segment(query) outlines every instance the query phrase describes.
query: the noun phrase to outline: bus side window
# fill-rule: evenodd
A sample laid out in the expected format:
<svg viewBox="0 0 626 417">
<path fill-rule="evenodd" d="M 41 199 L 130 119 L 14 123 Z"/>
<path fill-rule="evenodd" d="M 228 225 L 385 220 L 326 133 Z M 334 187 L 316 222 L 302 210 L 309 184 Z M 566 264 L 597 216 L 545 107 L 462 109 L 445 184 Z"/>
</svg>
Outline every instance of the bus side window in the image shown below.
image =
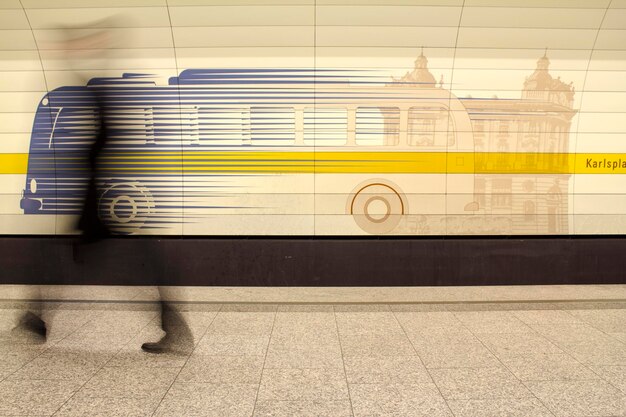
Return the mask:
<svg viewBox="0 0 626 417">
<path fill-rule="evenodd" d="M 114 106 L 95 110 L 96 122 L 100 122 L 99 112 L 101 110 L 107 127 L 109 131 L 107 141 L 108 145 L 113 146 L 140 146 L 148 144 L 155 144 L 155 132 L 154 128 L 155 118 L 155 113 L 152 107 L 134 106 Z"/>
<path fill-rule="evenodd" d="M 154 142 L 158 145 L 181 146 L 181 109 L 177 107 L 153 107 L 152 110 L 153 120 Z"/>
<path fill-rule="evenodd" d="M 429 107 L 410 107 L 408 117 L 408 136 L 409 144 L 415 146 L 423 146 L 427 147 L 431 146 L 438 147 L 451 146 L 455 144 L 455 128 L 453 120 L 453 113 L 443 106 L 433 106 Z"/>
<path fill-rule="evenodd" d="M 199 126 L 199 111 L 197 106 L 186 106 L 181 108 L 181 131 L 183 139 L 183 144 L 188 145 L 200 145 Z"/>
<path fill-rule="evenodd" d="M 304 143 L 308 145 L 323 146 L 333 146 L 346 145 L 348 134 L 347 130 L 348 126 L 347 109 L 343 108 L 304 108 Z"/>
<path fill-rule="evenodd" d="M 236 146 L 242 145 L 244 141 L 244 137 L 249 136 L 249 127 L 245 126 L 249 124 L 248 109 L 221 107 L 202 107 L 198 109 L 198 120 L 200 141 L 203 145 Z"/>
<path fill-rule="evenodd" d="M 295 115 L 294 108 L 290 107 L 252 107 L 250 110 L 250 134 L 253 145 L 270 146 L 286 146 L 295 144 Z"/>
<path fill-rule="evenodd" d="M 357 145 L 373 146 L 381 146 L 385 145 L 390 146 L 399 144 L 400 120 L 400 109 L 397 107 L 359 107 L 356 111 L 356 141 Z"/>
</svg>

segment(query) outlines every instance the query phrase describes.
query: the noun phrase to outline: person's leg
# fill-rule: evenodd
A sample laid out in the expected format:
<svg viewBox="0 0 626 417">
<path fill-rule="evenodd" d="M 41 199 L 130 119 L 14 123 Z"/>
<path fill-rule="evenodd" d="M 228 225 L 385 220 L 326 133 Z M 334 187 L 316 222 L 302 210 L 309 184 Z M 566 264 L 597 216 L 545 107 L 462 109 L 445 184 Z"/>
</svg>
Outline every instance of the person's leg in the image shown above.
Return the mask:
<svg viewBox="0 0 626 417">
<path fill-rule="evenodd" d="M 157 342 L 150 342 L 142 344 L 142 350 L 153 353 L 169 352 L 188 353 L 193 349 L 193 337 L 190 330 L 181 314 L 177 310 L 171 292 L 171 286 L 176 284 L 177 280 L 177 270 L 176 265 L 167 264 L 169 258 L 163 248 L 165 242 L 155 240 L 150 242 L 146 242 L 149 249 L 151 264 L 145 269 L 146 273 L 150 273 L 158 286 L 161 323 L 162 329 L 166 334 Z"/>
<path fill-rule="evenodd" d="M 41 288 L 39 285 L 33 285 L 31 286 L 27 286 L 27 294 L 25 294 L 26 304 L 26 310 L 20 317 L 16 326 L 13 330 L 15 332 L 24 332 L 24 335 L 29 338 L 29 341 L 33 343 L 44 343 L 46 342 L 48 330 L 45 322 L 42 318 L 42 308 L 43 302 Z"/>
</svg>

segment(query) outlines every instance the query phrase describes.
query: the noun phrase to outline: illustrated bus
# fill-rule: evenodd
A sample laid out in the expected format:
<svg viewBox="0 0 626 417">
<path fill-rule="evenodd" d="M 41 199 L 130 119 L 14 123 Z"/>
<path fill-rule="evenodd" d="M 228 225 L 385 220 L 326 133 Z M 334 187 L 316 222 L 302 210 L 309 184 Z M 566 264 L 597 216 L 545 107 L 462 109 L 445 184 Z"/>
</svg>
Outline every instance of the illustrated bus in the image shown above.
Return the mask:
<svg viewBox="0 0 626 417">
<path fill-rule="evenodd" d="M 285 69 L 192 69 L 169 79 L 168 85 L 159 86 L 145 74 L 126 74 L 118 78 L 93 78 L 84 86 L 61 87 L 50 92 L 39 102 L 32 131 L 26 183 L 21 204 L 25 214 L 79 215 L 88 183 L 88 152 L 96 137 L 100 116 L 107 124 L 108 142 L 98 163 L 99 215 L 116 233 L 169 233 L 173 229 L 188 234 L 375 234 L 404 233 L 401 224 L 409 216 L 431 216 L 443 219 L 450 215 L 465 215 L 475 212 L 472 127 L 467 110 L 460 100 L 429 78 L 390 82 L 364 71 Z"/>
</svg>

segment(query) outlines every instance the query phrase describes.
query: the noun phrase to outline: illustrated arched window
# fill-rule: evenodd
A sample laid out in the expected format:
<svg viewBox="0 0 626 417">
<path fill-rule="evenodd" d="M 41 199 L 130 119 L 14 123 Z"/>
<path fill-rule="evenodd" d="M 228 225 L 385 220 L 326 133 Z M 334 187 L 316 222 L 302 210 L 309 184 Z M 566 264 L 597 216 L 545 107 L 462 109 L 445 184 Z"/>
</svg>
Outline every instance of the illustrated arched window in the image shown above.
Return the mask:
<svg viewBox="0 0 626 417">
<path fill-rule="evenodd" d="M 524 202 L 523 211 L 524 209 L 524 220 L 528 222 L 534 220 L 536 211 L 536 207 L 534 202 L 532 201 L 528 200 Z"/>
<path fill-rule="evenodd" d="M 245 140 L 249 139 L 249 109 L 243 108 L 219 107 L 200 107 L 198 110 L 198 119 L 201 143 L 211 146 L 213 145 L 236 146 L 243 144 Z"/>
<path fill-rule="evenodd" d="M 492 180 L 492 191 L 491 195 L 492 205 L 493 208 L 511 208 L 512 204 L 512 179 L 504 179 L 498 178 Z"/>
<path fill-rule="evenodd" d="M 410 107 L 408 114 L 408 139 L 409 145 L 424 147 L 441 147 L 453 145 L 455 141 L 456 134 L 451 112 L 446 107 L 439 105 L 434 106 Z"/>
<path fill-rule="evenodd" d="M 250 110 L 250 134 L 253 145 L 272 146 L 292 145 L 295 140 L 295 113 L 293 107 L 252 107 Z"/>
<path fill-rule="evenodd" d="M 388 145 L 395 145 L 399 143 L 400 121 L 400 109 L 397 107 L 359 107 L 356 111 L 356 141 L 357 145 L 373 146 Z"/>
<path fill-rule="evenodd" d="M 347 144 L 348 132 L 348 113 L 346 108 L 330 108 L 320 107 L 318 108 L 304 108 L 304 141 L 306 145 L 325 146 L 338 146 Z"/>
</svg>

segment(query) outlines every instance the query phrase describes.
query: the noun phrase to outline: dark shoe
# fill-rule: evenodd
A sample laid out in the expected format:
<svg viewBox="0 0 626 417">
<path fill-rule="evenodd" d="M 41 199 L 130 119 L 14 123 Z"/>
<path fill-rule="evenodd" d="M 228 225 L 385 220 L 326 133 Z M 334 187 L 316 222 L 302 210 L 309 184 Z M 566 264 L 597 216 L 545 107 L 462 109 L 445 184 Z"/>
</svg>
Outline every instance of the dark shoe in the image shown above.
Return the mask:
<svg viewBox="0 0 626 417">
<path fill-rule="evenodd" d="M 147 342 L 142 344 L 141 349 L 146 352 L 151 353 L 155 353 L 155 354 L 168 352 L 170 350 L 166 345 L 161 343 L 162 342 Z"/>
<path fill-rule="evenodd" d="M 26 331 L 32 339 L 33 343 L 45 343 L 47 335 L 47 330 L 45 322 L 41 318 L 35 314 L 29 311 L 23 315 L 18 324 L 12 331 Z"/>
<path fill-rule="evenodd" d="M 142 344 L 141 349 L 146 352 L 156 354 L 169 353 L 171 354 L 185 356 L 190 354 L 193 349 L 193 342 L 190 343 L 185 340 L 174 340 L 174 337 L 169 337 L 167 335 L 157 342 L 147 342 Z"/>
<path fill-rule="evenodd" d="M 150 342 L 144 343 L 141 347 L 143 351 L 156 354 L 161 353 L 171 353 L 181 355 L 189 355 L 193 350 L 194 344 L 191 332 L 183 318 L 178 312 L 171 308 L 170 304 L 161 300 L 161 326 L 165 334 L 158 342 Z"/>
</svg>

